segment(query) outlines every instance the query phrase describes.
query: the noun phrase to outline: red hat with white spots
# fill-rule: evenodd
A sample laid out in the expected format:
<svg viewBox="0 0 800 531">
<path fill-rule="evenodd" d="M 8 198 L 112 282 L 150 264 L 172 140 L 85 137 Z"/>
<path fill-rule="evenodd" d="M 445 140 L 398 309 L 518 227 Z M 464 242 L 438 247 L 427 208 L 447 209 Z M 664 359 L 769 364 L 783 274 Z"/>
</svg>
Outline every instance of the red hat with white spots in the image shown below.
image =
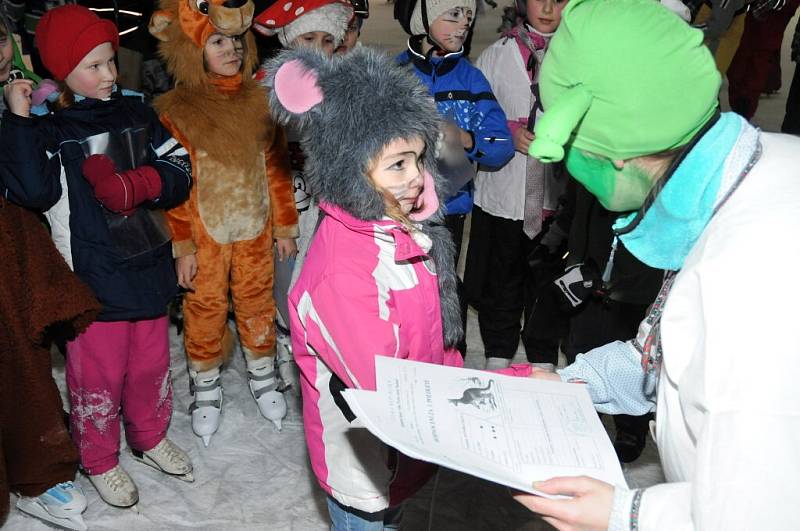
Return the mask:
<svg viewBox="0 0 800 531">
<path fill-rule="evenodd" d="M 311 32 L 320 31 L 331 34 L 339 45 L 343 39 L 349 22 L 353 15 L 353 9 L 351 4 L 344 0 L 277 0 L 269 7 L 254 18 L 254 22 L 262 33 L 277 35 L 282 45 L 287 48 L 300 35 Z"/>
</svg>

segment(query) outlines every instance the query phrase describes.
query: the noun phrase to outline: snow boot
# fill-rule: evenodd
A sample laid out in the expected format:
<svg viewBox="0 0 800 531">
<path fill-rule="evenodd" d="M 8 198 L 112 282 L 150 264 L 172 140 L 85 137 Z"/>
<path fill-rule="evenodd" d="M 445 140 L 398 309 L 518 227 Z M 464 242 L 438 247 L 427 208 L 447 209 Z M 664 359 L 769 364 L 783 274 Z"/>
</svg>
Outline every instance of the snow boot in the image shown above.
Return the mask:
<svg viewBox="0 0 800 531">
<path fill-rule="evenodd" d="M 18 509 L 25 513 L 62 528 L 80 531 L 86 531 L 87 527 L 81 515 L 87 507 L 87 500 L 80 486 L 69 480 L 52 487 L 37 497 L 20 497 L 16 505 Z"/>
<path fill-rule="evenodd" d="M 254 357 L 246 352 L 249 387 L 261 413 L 266 419 L 272 422 L 279 432 L 282 428 L 282 419 L 287 415 L 287 406 L 284 396 L 278 390 L 278 376 L 275 367 L 275 356 L 266 356 L 256 359 L 250 359 Z"/>
<path fill-rule="evenodd" d="M 119 464 L 105 473 L 94 475 L 89 475 L 88 477 L 102 499 L 110 505 L 124 508 L 131 507 L 139 501 L 139 494 L 136 486 L 132 479 L 124 469 Z"/>
<path fill-rule="evenodd" d="M 183 450 L 166 437 L 153 448 L 146 451 L 142 451 L 131 449 L 133 456 L 139 461 L 164 473 L 186 482 L 194 482 L 193 467 L 190 458 Z"/>
<path fill-rule="evenodd" d="M 189 410 L 192 416 L 192 428 L 195 434 L 202 438 L 204 445 L 208 447 L 212 435 L 219 429 L 221 411 L 223 400 L 223 394 L 221 384 L 219 367 L 211 370 L 202 372 L 190 371 L 190 391 L 195 399 Z"/>
</svg>

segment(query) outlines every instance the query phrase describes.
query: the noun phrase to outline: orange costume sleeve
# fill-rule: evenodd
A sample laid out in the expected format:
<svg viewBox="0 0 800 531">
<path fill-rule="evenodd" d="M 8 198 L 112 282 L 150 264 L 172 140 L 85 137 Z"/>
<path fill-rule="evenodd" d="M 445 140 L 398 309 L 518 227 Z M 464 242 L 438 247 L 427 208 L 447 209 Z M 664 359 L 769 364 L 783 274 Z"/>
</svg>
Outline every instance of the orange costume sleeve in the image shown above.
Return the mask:
<svg viewBox="0 0 800 531">
<path fill-rule="evenodd" d="M 193 236 L 192 227 L 192 211 L 196 203 L 197 185 L 191 188 L 189 197 L 177 207 L 170 209 L 165 212 L 168 224 L 172 234 L 172 240 L 173 258 L 178 258 L 195 253 L 197 249 Z M 195 154 L 187 139 L 169 119 L 166 115 L 161 115 L 160 120 L 167 129 L 188 151 L 194 169 Z"/>
<path fill-rule="evenodd" d="M 285 133 L 282 127 L 276 125 L 272 143 L 265 150 L 266 169 L 270 198 L 273 233 L 275 239 L 297 238 L 299 234 L 298 223 L 298 214 L 296 208 L 293 183 L 288 152 L 288 145 Z"/>
</svg>

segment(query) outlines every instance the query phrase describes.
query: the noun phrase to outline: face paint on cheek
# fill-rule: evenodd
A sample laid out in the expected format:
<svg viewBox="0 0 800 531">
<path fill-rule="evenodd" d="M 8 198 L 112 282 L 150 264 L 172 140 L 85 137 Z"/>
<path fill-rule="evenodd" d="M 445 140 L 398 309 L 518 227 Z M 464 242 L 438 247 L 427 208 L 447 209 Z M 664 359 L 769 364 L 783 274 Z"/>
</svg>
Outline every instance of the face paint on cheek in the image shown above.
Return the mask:
<svg viewBox="0 0 800 531">
<path fill-rule="evenodd" d="M 444 43 L 446 48 L 450 51 L 458 51 L 465 39 L 462 33 L 458 33 L 454 32 L 449 34 L 445 36 Z"/>
<path fill-rule="evenodd" d="M 434 30 L 434 39 L 450 51 L 457 51 L 463 44 L 468 34 L 472 16 L 471 12 L 459 7 L 451 10 L 441 15 L 434 23 L 440 29 Z"/>
<path fill-rule="evenodd" d="M 411 191 L 410 182 L 406 182 L 402 183 L 394 184 L 382 187 L 387 191 L 399 202 L 401 202 L 406 199 L 416 198 L 416 194 L 412 195 Z"/>
</svg>

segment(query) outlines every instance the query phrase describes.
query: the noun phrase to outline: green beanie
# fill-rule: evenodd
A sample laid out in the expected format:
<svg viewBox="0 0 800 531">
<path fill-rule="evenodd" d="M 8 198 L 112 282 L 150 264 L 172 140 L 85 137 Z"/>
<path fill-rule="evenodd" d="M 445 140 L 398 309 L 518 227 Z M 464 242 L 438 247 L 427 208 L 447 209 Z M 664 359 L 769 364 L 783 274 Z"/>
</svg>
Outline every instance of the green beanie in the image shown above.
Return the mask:
<svg viewBox="0 0 800 531">
<path fill-rule="evenodd" d="M 540 91 L 545 112 L 535 127 L 536 138 L 530 147 L 530 155 L 546 162 L 558 161 L 564 158 L 564 145 L 571 141 L 574 147 L 615 160 L 626 160 L 675 148 L 687 143 L 713 115 L 717 107 L 721 79 L 712 56 L 703 42 L 703 33 L 691 27 L 655 0 L 570 0 L 563 12 L 560 26 L 551 42 L 541 69 Z"/>
</svg>

